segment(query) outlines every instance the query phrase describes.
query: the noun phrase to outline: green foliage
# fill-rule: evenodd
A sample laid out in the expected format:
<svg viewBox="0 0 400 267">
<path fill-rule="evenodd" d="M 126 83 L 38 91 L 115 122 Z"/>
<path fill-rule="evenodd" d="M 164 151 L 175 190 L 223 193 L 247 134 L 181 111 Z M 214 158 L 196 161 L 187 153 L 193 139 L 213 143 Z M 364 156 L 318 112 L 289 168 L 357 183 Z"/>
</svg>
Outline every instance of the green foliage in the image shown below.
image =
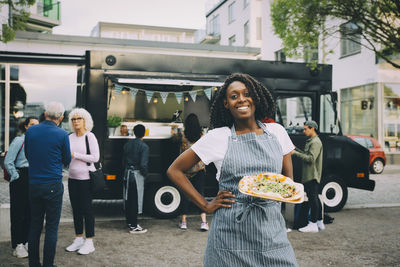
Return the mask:
<svg viewBox="0 0 400 267">
<path fill-rule="evenodd" d="M 363 46 L 373 51 L 379 56 L 397 68 L 400 68 L 398 64 L 391 59 L 390 55 L 396 55 L 400 53 L 400 2 L 391 0 L 354 0 L 350 1 L 346 0 L 274 0 L 271 6 L 271 18 L 274 31 L 283 41 L 284 51 L 287 56 L 296 58 L 302 56 L 308 47 L 314 47 L 318 45 L 322 50 L 322 63 L 325 63 L 326 56 L 333 51 L 326 51 L 325 39 L 339 31 L 338 24 L 332 25 L 325 22 L 337 19 L 341 23 L 352 22 L 357 24 L 360 30 L 356 33 L 361 34 L 366 43 L 362 43 Z"/>
<path fill-rule="evenodd" d="M 9 9 L 11 9 L 11 15 L 12 13 L 11 21 L 9 18 L 8 24 L 2 24 L 2 32 L 0 36 L 0 41 L 5 43 L 11 41 L 15 38 L 15 32 L 19 30 L 24 30 L 26 27 L 26 22 L 30 15 L 31 14 L 23 9 L 34 4 L 36 0 L 16 0 L 18 1 L 10 0 L 0 0 L 0 8 L 5 5 L 8 5 Z"/>
<path fill-rule="evenodd" d="M 122 122 L 122 118 L 118 116 L 109 116 L 107 119 L 107 123 L 108 127 L 110 127 L 114 128 L 120 126 Z"/>
</svg>

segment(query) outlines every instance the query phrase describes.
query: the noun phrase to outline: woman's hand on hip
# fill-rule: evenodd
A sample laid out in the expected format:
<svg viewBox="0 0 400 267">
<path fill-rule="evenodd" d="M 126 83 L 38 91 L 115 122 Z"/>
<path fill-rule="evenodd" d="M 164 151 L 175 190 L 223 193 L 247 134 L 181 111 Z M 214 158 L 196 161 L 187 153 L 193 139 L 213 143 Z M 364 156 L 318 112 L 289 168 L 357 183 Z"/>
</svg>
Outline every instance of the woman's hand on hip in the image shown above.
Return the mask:
<svg viewBox="0 0 400 267">
<path fill-rule="evenodd" d="M 204 210 L 204 211 L 208 213 L 212 213 L 219 208 L 231 208 L 232 205 L 230 204 L 235 203 L 235 200 L 228 198 L 235 198 L 235 195 L 231 192 L 224 190 L 220 190 L 217 195 L 212 201 L 207 204 Z"/>
</svg>

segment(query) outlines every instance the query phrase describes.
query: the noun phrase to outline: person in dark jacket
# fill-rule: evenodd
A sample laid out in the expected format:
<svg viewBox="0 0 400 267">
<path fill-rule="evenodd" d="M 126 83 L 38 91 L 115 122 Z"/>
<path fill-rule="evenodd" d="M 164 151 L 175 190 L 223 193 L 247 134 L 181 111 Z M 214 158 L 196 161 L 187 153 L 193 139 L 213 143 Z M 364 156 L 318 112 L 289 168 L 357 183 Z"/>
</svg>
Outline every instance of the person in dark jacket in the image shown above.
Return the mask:
<svg viewBox="0 0 400 267">
<path fill-rule="evenodd" d="M 64 189 L 62 181 L 62 173 L 63 163 L 66 167 L 71 161 L 70 143 L 68 133 L 57 126 L 63 121 L 65 108 L 60 102 L 51 102 L 46 107 L 45 115 L 46 120 L 37 125 L 33 125 L 27 130 L 25 138 L 25 154 L 29 164 L 29 188 L 31 211 L 31 223 L 28 241 L 29 257 L 29 266 L 33 267 L 40 266 L 53 266 L 58 235 L 58 229 L 61 213 L 63 193 Z M 44 218 L 46 218 L 45 237 L 43 252 L 43 265 L 40 264 L 39 250 L 40 238 L 43 226 Z"/>
<path fill-rule="evenodd" d="M 142 228 L 137 222 L 138 213 L 142 213 L 144 186 L 145 176 L 146 178 L 148 166 L 149 148 L 143 140 L 145 132 L 145 126 L 139 124 L 134 127 L 135 138 L 124 145 L 123 164 L 125 168 L 124 188 L 125 211 L 127 224 L 130 233 L 143 233 L 147 232 L 147 229 Z"/>
</svg>

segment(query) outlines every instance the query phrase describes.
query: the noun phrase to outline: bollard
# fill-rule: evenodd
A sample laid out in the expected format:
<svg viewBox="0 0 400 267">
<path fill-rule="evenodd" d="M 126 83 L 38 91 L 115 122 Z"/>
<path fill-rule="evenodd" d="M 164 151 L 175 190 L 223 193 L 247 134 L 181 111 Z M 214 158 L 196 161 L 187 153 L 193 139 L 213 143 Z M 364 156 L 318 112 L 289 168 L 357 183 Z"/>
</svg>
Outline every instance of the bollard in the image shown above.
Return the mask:
<svg viewBox="0 0 400 267">
<path fill-rule="evenodd" d="M 8 203 L 4 204 L 0 204 L 0 241 L 9 241 L 11 240 L 10 225 L 10 204 Z"/>
</svg>

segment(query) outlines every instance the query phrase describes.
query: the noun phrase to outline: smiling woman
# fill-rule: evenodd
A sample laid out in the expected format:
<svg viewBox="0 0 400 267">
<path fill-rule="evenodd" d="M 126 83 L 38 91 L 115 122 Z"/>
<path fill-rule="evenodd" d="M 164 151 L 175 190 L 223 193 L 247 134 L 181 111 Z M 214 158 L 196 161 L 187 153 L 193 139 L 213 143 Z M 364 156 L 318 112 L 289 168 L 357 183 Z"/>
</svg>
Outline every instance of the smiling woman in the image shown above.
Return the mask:
<svg viewBox="0 0 400 267">
<path fill-rule="evenodd" d="M 294 147 L 286 131 L 281 125 L 274 123 L 265 124 L 260 121 L 266 117 L 273 117 L 275 105 L 271 93 L 259 82 L 249 75 L 245 74 L 233 74 L 227 78 L 223 85 L 214 98 L 211 111 L 211 130 L 176 159 L 169 168 L 167 173 L 171 180 L 203 210 L 210 213 L 214 212 L 210 234 L 208 239 L 204 262 L 204 266 L 278 266 L 297 266 L 295 255 L 286 234 L 285 222 L 281 214 L 281 207 L 280 203 L 246 195 L 239 191 L 238 184 L 242 177 L 264 172 L 281 173 L 288 177 L 293 177 L 291 154 Z M 201 160 L 206 164 L 214 163 L 217 169 L 216 177 L 219 182 L 219 191 L 216 197 L 209 202 L 192 187 L 183 173 Z"/>
</svg>

